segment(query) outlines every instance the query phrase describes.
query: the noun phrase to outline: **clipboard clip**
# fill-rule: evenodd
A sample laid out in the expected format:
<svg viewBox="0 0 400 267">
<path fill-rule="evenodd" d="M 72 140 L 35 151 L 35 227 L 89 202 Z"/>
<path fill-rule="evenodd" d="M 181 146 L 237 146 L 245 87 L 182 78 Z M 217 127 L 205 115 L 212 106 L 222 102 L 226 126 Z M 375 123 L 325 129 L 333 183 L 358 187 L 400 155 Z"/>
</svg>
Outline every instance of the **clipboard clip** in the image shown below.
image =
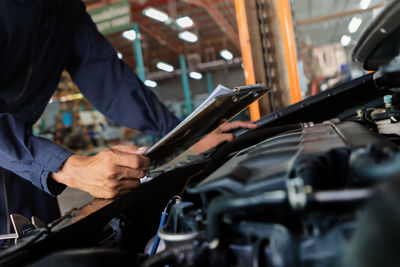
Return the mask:
<svg viewBox="0 0 400 267">
<path fill-rule="evenodd" d="M 238 92 L 242 90 L 253 89 L 258 89 L 266 87 L 263 85 L 265 84 L 260 83 L 259 84 L 244 86 L 234 87 L 233 91 Z"/>
</svg>

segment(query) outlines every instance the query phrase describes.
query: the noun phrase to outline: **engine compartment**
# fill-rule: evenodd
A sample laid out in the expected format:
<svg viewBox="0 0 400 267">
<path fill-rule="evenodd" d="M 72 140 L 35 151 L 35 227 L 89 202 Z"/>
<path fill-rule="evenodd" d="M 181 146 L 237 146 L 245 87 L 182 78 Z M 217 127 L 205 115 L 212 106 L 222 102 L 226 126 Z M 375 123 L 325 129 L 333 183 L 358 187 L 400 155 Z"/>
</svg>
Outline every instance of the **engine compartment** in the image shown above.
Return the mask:
<svg viewBox="0 0 400 267">
<path fill-rule="evenodd" d="M 334 123 L 329 122 L 291 131 L 267 139 L 238 152 L 229 160 L 205 179 L 187 191 L 201 196 L 201 204 L 193 202 L 183 202 L 175 205 L 165 226 L 158 231 L 161 238 L 173 248 L 182 250 L 184 257 L 176 252 L 168 264 L 181 266 L 327 266 L 326 264 L 340 265 L 353 232 L 357 226 L 356 212 L 372 193 L 369 188 L 370 182 L 354 174 L 351 159 L 361 148 L 377 146 L 394 149 L 394 145 L 356 122 Z M 153 259 L 147 266 L 156 266 L 160 263 Z M 186 246 L 192 246 L 186 254 Z"/>
<path fill-rule="evenodd" d="M 375 130 L 364 126 L 362 120 L 345 122 L 329 121 L 320 124 L 306 123 L 255 130 L 252 134 L 260 138 L 250 138 L 253 144 L 243 149 L 230 150 L 222 165 L 215 167 L 217 152 L 207 158 L 196 158 L 157 175 L 151 182 L 144 184 L 132 193 L 114 200 L 97 200 L 79 209 L 74 210 L 44 230 L 36 229 L 0 255 L 4 266 L 15 266 L 30 263 L 34 266 L 48 266 L 55 262 L 65 262 L 65 267 L 76 261 L 83 266 L 107 266 L 110 262 L 133 265 L 154 266 L 356 266 L 345 262 L 354 236 L 359 224 L 359 214 L 368 200 L 378 190 L 375 186 L 393 177 L 397 170 L 385 174 L 375 170 L 379 175 L 374 178 L 365 176 L 364 172 L 371 173 L 377 168 L 387 169 L 394 164 L 399 155 L 397 144 Z M 158 253 L 149 257 L 156 232 L 160 240 Z M 235 148 L 241 147 L 240 142 L 248 144 L 249 140 L 244 135 L 236 140 Z M 169 214 L 163 224 L 159 224 L 161 212 Z M 277 128 L 286 130 L 279 134 L 273 134 Z"/>
</svg>

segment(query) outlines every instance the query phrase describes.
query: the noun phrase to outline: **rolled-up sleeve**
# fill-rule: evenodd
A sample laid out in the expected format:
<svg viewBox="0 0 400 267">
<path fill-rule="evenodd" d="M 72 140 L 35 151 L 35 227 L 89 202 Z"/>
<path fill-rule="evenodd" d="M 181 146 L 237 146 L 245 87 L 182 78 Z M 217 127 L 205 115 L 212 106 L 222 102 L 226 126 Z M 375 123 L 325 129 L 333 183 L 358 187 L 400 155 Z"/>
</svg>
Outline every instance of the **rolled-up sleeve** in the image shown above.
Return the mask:
<svg viewBox="0 0 400 267">
<path fill-rule="evenodd" d="M 40 189 L 52 195 L 56 195 L 62 192 L 65 186 L 54 181 L 49 176 L 50 172 L 57 172 L 62 165 L 72 153 L 49 140 L 44 138 L 32 136 L 29 132 L 30 130 L 22 117 L 14 114 L 6 113 L 0 113 L 0 166 L 13 172 L 23 178 L 27 180 Z"/>
<path fill-rule="evenodd" d="M 83 4 L 81 4 L 81 9 L 77 17 L 77 23 L 70 51 L 70 55 L 67 68 L 73 79 L 87 99 L 100 111 L 109 118 L 123 125 L 139 130 L 143 132 L 161 137 L 167 133 L 177 125 L 181 121 L 167 110 L 152 91 L 148 88 L 142 82 L 124 61 L 118 58 L 115 50 L 112 46 L 98 31 L 95 25 L 87 13 Z"/>
</svg>

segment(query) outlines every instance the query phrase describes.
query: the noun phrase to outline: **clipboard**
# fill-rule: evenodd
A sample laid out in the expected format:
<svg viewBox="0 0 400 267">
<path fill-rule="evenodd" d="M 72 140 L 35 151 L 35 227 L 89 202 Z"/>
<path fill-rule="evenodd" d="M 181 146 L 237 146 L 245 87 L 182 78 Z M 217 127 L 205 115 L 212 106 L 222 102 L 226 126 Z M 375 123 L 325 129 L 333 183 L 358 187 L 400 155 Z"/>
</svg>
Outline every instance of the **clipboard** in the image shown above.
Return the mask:
<svg viewBox="0 0 400 267">
<path fill-rule="evenodd" d="M 150 158 L 151 162 L 150 171 L 172 160 L 181 153 L 189 148 L 207 134 L 214 130 L 220 125 L 234 117 L 254 102 L 272 90 L 272 87 L 266 87 L 262 84 L 250 85 L 252 86 L 237 87 L 227 93 L 208 98 L 203 104 L 193 112 L 183 121 L 148 150 L 145 155 Z"/>
</svg>

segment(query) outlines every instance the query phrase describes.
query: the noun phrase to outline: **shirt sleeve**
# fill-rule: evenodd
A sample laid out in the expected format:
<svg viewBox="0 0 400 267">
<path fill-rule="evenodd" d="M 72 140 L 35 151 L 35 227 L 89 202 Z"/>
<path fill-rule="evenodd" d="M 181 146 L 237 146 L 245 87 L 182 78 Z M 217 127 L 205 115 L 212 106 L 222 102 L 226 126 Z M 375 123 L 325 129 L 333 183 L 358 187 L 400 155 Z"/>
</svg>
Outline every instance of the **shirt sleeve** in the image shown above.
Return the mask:
<svg viewBox="0 0 400 267">
<path fill-rule="evenodd" d="M 56 182 L 51 179 L 48 179 L 50 172 L 57 172 L 64 162 L 72 153 L 47 139 L 33 136 L 31 132 L 31 129 L 21 116 L 8 113 L 0 113 L 0 166 L 13 172 L 23 178 L 27 180 L 40 189 L 52 195 L 56 195 L 62 192 L 65 188 L 65 186 Z"/>
<path fill-rule="evenodd" d="M 179 119 L 169 112 L 167 108 L 163 105 L 152 91 L 148 88 L 142 82 L 124 61 L 118 58 L 115 50 L 112 46 L 98 31 L 95 25 L 86 11 L 82 2 L 77 17 L 77 23 L 73 38 L 67 69 L 85 97 L 102 113 L 117 123 L 139 130 L 143 132 L 161 137 L 170 131 L 180 122 Z"/>
</svg>

